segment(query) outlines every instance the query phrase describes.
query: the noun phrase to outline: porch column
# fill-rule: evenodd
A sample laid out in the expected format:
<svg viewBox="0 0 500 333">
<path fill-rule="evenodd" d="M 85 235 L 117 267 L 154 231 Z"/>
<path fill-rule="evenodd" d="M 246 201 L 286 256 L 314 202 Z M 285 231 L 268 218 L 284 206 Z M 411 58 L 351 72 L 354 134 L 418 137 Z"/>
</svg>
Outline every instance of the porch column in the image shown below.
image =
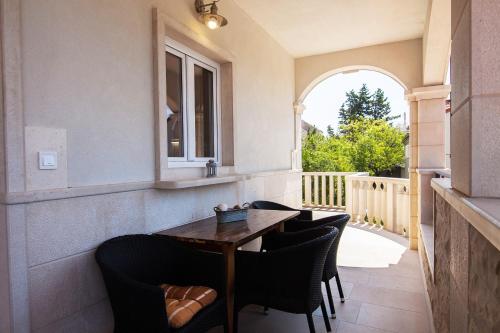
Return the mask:
<svg viewBox="0 0 500 333">
<path fill-rule="evenodd" d="M 292 154 L 292 169 L 297 170 L 302 169 L 301 148 L 302 150 L 302 131 L 301 118 L 302 114 L 306 107 L 301 103 L 295 103 L 294 106 L 294 110 L 295 132 L 295 148 Z"/>
<path fill-rule="evenodd" d="M 409 175 L 410 179 L 410 223 L 408 232 L 411 249 L 416 249 L 418 242 L 418 223 L 428 224 L 432 223 L 432 192 L 430 180 L 433 176 L 435 169 L 444 169 L 446 165 L 445 160 L 445 123 L 446 99 L 450 91 L 450 86 L 440 85 L 413 89 L 406 97 L 410 104 L 410 150 L 411 148 Z"/>
<path fill-rule="evenodd" d="M 451 115 L 451 176 L 452 187 L 470 197 L 477 197 L 500 198 L 500 179 L 499 174 L 500 148 L 498 141 L 500 137 L 500 84 L 499 75 L 500 69 L 498 58 L 500 47 L 498 40 L 500 33 L 500 24 L 498 18 L 500 14 L 500 6 L 498 1 L 485 1 L 469 0 L 467 1 L 452 1 L 452 30 L 451 81 L 453 85 Z"/>
</svg>

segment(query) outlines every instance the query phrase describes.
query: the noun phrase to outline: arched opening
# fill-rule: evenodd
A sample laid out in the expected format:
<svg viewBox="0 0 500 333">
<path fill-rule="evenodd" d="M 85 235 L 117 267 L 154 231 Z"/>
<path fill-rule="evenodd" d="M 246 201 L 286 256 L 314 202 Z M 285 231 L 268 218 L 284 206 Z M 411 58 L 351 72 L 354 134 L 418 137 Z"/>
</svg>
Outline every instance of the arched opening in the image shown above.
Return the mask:
<svg viewBox="0 0 500 333">
<path fill-rule="evenodd" d="M 325 126 L 316 126 L 326 134 L 326 124 L 330 125 L 334 128 L 338 127 L 338 112 L 346 97 L 346 93 L 352 90 L 358 91 L 363 84 L 366 84 L 369 90 L 373 93 L 377 89 L 381 89 L 388 100 L 391 108 L 391 116 L 399 117 L 393 121 L 402 128 L 406 128 L 409 122 L 409 107 L 408 103 L 405 99 L 406 89 L 404 85 L 394 77 L 380 71 L 362 69 L 336 72 L 318 82 L 307 92 L 302 102 L 305 108 L 302 114 L 302 120 L 314 125 L 324 124 Z"/>
<path fill-rule="evenodd" d="M 390 72 L 382 68 L 374 66 L 366 65 L 354 65 L 352 66 L 347 66 L 330 70 L 317 77 L 309 83 L 307 87 L 301 93 L 296 102 L 296 104 L 303 104 L 303 102 L 309 93 L 319 84 L 325 80 L 337 74 L 346 73 L 364 70 L 377 72 L 385 75 L 391 78 L 395 81 L 404 89 L 405 93 L 409 92 L 409 87 L 401 80 L 397 76 Z"/>
<path fill-rule="evenodd" d="M 385 128 L 398 133 L 399 156 L 405 159 L 395 159 L 394 169 L 401 168 L 400 173 L 379 174 L 366 169 L 355 169 L 331 168 L 332 164 L 320 162 L 314 166 L 325 167 L 325 170 L 306 168 L 304 162 L 312 155 L 303 155 L 303 206 L 322 211 L 345 211 L 351 215 L 355 225 L 350 227 L 359 229 L 351 231 L 359 238 L 361 234 L 378 244 L 391 237 L 386 231 L 398 234 L 389 243 L 397 247 L 397 243 L 408 244 L 404 237 L 408 238 L 410 218 L 409 210 L 410 204 L 408 171 L 409 163 L 409 105 L 405 98 L 409 88 L 398 77 L 380 68 L 369 66 L 349 66 L 328 71 L 314 79 L 301 94 L 298 100 L 303 110 L 301 117 L 320 130 L 327 143 L 327 148 L 338 147 L 337 142 L 345 143 L 340 138 L 346 134 L 339 130 L 339 109 L 346 100 L 346 93 L 352 91 L 358 93 L 363 84 L 367 84 L 369 96 L 374 96 L 378 88 L 384 91 L 382 95 L 390 105 L 389 117 L 380 118 L 380 121 L 395 117 L 389 121 L 384 122 Z M 330 154 L 321 154 L 321 158 L 327 159 L 339 153 L 339 149 Z M 351 265 L 362 265 L 354 256 Z M 304 135 L 308 130 L 301 125 L 300 135 Z M 365 232 L 374 233 L 383 238 L 374 238 Z M 373 150 L 382 156 L 386 151 Z M 394 259 L 396 263 L 402 252 Z M 390 258 L 379 258 L 382 262 Z M 354 153 L 360 151 L 353 148 Z M 300 143 L 304 143 L 300 137 Z"/>
</svg>

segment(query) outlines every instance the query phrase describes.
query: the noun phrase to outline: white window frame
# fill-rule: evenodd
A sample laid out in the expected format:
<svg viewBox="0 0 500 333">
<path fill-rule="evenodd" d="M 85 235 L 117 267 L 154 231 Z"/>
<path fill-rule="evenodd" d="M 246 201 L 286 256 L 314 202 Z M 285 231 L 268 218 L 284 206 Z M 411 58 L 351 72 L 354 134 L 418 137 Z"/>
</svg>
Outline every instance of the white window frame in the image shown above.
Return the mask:
<svg viewBox="0 0 500 333">
<path fill-rule="evenodd" d="M 165 43 L 165 51 L 181 57 L 183 69 L 183 119 L 184 157 L 168 157 L 168 167 L 205 167 L 206 162 L 212 158 L 220 166 L 221 158 L 221 137 L 220 133 L 221 123 L 221 107 L 220 102 L 221 98 L 220 79 L 220 68 L 219 64 L 196 52 L 170 38 L 166 38 Z M 214 119 L 214 157 L 196 157 L 195 119 L 194 96 L 194 64 L 213 72 L 213 86 L 215 91 L 214 102 L 214 110 L 215 114 Z"/>
<path fill-rule="evenodd" d="M 186 56 L 184 53 L 180 52 L 172 47 L 166 46 L 166 51 L 180 58 L 182 67 L 181 71 L 182 79 L 182 116 L 183 122 L 182 120 L 183 126 L 183 145 L 184 157 L 168 157 L 169 161 L 176 162 L 183 162 L 187 161 L 188 142 L 187 144 L 188 138 L 186 137 L 187 131 L 187 97 L 186 90 L 187 92 L 186 71 Z M 167 155 L 168 153 L 168 146 L 167 148 Z M 167 138 L 168 141 L 168 135 Z"/>
</svg>

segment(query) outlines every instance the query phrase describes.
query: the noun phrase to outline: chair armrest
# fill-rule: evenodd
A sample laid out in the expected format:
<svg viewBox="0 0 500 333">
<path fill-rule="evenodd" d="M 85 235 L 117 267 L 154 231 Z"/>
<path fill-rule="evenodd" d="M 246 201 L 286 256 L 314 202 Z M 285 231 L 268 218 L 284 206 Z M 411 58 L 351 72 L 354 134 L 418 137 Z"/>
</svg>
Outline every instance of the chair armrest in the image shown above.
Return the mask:
<svg viewBox="0 0 500 333">
<path fill-rule="evenodd" d="M 146 284 L 135 281 L 113 270 L 102 267 L 103 276 L 105 281 L 114 315 L 115 319 L 115 331 L 126 332 L 148 332 L 169 333 L 170 331 L 166 314 L 164 295 L 163 291 L 160 287 Z"/>
<path fill-rule="evenodd" d="M 350 219 L 350 215 L 346 214 L 337 215 L 329 216 L 323 218 L 311 220 L 305 220 L 299 219 L 288 221 L 285 225 L 285 232 L 295 232 L 302 231 L 308 229 L 321 227 L 326 226 L 333 226 L 343 230 L 342 224 L 343 226 Z"/>
</svg>

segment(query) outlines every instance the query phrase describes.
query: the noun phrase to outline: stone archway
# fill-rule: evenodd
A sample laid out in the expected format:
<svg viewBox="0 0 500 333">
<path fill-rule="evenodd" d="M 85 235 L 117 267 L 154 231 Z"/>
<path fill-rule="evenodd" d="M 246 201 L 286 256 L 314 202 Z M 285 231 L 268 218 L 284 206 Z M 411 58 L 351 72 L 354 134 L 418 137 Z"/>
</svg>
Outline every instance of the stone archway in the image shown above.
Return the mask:
<svg viewBox="0 0 500 333">
<path fill-rule="evenodd" d="M 410 107 L 410 163 L 409 167 L 410 189 L 410 219 L 409 242 L 410 248 L 416 249 L 418 245 L 418 235 L 421 230 L 418 226 L 432 222 L 428 212 L 432 212 L 432 195 L 430 187 L 430 178 L 434 174 L 426 170 L 445 169 L 444 141 L 444 118 L 445 102 L 451 87 L 442 85 L 425 87 L 417 85 L 421 83 L 420 79 L 411 81 L 401 79 L 400 77 L 412 77 L 406 73 L 398 75 L 394 72 L 375 65 L 360 65 L 350 64 L 344 66 L 336 67 L 318 72 L 316 68 L 310 72 L 317 71 L 313 78 L 308 72 L 309 78 L 305 81 L 296 82 L 296 101 L 294 105 L 295 117 L 295 135 L 294 168 L 301 169 L 301 122 L 302 114 L 305 109 L 303 102 L 306 97 L 319 83 L 335 74 L 358 70 L 372 70 L 389 76 L 401 85 L 405 91 L 405 97 Z M 414 72 L 417 71 L 421 73 L 421 64 L 410 70 Z"/>
<path fill-rule="evenodd" d="M 410 91 L 408 87 L 398 76 L 383 68 L 370 65 L 350 65 L 332 69 L 324 72 L 313 78 L 309 82 L 300 93 L 294 104 L 295 122 L 295 149 L 293 155 L 293 169 L 301 169 L 302 164 L 301 157 L 301 153 L 302 133 L 301 126 L 302 114 L 305 109 L 303 102 L 310 92 L 319 84 L 325 80 L 333 76 L 341 73 L 345 73 L 362 70 L 367 70 L 377 72 L 385 75 L 397 82 L 405 91 L 405 96 L 407 96 Z"/>
<path fill-rule="evenodd" d="M 337 74 L 344 73 L 352 72 L 362 70 L 367 70 L 377 72 L 385 75 L 389 77 L 398 83 L 404 90 L 406 95 L 408 92 L 408 88 L 404 82 L 397 76 L 390 72 L 382 68 L 376 66 L 366 65 L 351 65 L 333 69 L 320 75 L 311 81 L 305 88 L 298 97 L 295 103 L 296 105 L 302 104 L 305 99 L 310 92 L 319 84 L 325 80 Z"/>
</svg>

